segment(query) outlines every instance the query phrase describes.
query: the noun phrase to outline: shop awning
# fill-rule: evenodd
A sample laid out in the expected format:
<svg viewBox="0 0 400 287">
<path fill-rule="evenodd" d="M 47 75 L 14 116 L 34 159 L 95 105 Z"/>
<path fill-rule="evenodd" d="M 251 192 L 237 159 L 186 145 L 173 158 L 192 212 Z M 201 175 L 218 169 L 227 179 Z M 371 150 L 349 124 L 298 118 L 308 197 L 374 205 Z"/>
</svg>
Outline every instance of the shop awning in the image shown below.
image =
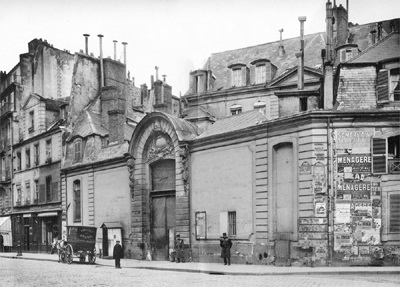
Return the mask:
<svg viewBox="0 0 400 287">
<path fill-rule="evenodd" d="M 12 236 L 11 225 L 11 221 L 10 217 L 0 217 L 0 234 L 3 238 L 4 242 L 4 246 L 12 246 Z"/>
</svg>

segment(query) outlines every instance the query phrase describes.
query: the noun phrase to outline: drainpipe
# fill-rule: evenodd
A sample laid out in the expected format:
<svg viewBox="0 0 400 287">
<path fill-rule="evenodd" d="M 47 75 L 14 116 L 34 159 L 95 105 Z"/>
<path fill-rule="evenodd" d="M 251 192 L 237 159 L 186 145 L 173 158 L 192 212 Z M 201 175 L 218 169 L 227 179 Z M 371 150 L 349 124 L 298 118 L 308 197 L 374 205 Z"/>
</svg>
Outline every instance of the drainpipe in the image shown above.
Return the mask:
<svg viewBox="0 0 400 287">
<path fill-rule="evenodd" d="M 102 42 L 102 37 L 104 37 L 104 36 L 100 34 L 98 35 L 99 39 L 100 55 L 100 69 L 101 79 L 100 86 L 101 88 L 104 87 L 104 76 L 103 59 Z"/>
<path fill-rule="evenodd" d="M 300 53 L 299 53 L 295 55 L 299 57 L 298 77 L 298 88 L 299 90 L 303 90 L 304 88 L 304 23 L 306 20 L 306 16 L 301 16 L 297 18 L 300 22 Z"/>
</svg>

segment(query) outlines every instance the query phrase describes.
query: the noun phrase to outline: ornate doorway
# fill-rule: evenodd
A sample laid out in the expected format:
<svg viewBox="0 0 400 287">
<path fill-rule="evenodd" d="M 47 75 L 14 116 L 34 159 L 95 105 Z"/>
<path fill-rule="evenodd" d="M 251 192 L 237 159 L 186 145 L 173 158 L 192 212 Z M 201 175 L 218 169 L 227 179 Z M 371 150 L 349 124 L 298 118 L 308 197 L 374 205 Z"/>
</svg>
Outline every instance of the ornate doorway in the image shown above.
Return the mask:
<svg viewBox="0 0 400 287">
<path fill-rule="evenodd" d="M 152 260 L 169 260 L 169 249 L 173 243 L 176 225 L 175 212 L 176 212 L 175 191 L 175 161 L 170 159 L 160 160 L 151 165 L 152 189 L 150 196 L 151 224 L 151 241 L 153 249 Z"/>
</svg>

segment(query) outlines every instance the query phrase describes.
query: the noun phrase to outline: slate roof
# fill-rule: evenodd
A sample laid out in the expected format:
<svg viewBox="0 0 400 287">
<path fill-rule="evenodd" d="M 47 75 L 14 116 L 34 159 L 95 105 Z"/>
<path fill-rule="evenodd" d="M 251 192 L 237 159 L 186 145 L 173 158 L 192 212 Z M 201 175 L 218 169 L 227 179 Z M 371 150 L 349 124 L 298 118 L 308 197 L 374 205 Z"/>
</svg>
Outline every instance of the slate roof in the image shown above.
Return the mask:
<svg viewBox="0 0 400 287">
<path fill-rule="evenodd" d="M 201 134 L 202 130 L 194 124 L 184 119 L 176 117 L 176 116 L 169 114 L 159 112 L 168 118 L 171 123 L 174 127 L 180 141 L 192 140 L 193 139 L 197 136 Z"/>
<path fill-rule="evenodd" d="M 97 134 L 101 136 L 105 136 L 108 135 L 108 130 L 101 126 L 101 114 L 86 110 L 82 114 L 70 135 L 68 139 L 69 140 L 70 140 L 76 136 L 79 136 L 83 138 L 93 134 Z"/>
<path fill-rule="evenodd" d="M 265 120 L 267 120 L 265 116 L 257 110 L 252 110 L 235 115 L 218 120 L 208 129 L 203 133 L 195 139 L 204 138 L 236 131 L 244 129 L 255 126 Z"/>
<path fill-rule="evenodd" d="M 282 42 L 286 53 L 281 58 L 278 53 L 280 44 L 280 41 L 273 42 L 239 49 L 216 53 L 211 54 L 209 61 L 205 64 L 204 69 L 210 69 L 216 78 L 216 79 L 213 85 L 213 90 L 219 90 L 221 87 L 225 89 L 229 87 L 227 83 L 228 79 L 227 75 L 229 71 L 228 66 L 231 64 L 240 63 L 249 64 L 253 61 L 261 58 L 265 58 L 270 60 L 272 64 L 276 65 L 278 69 L 275 77 L 277 77 L 288 69 L 297 65 L 297 57 L 294 55 L 300 51 L 300 44 L 299 37 L 284 39 Z M 305 57 L 304 62 L 306 66 L 312 67 L 321 64 L 321 49 L 325 48 L 325 33 L 314 33 L 316 34 L 304 35 L 305 45 Z"/>
<path fill-rule="evenodd" d="M 400 57 L 400 35 L 397 31 L 397 33 L 393 33 L 378 42 L 347 62 L 345 63 L 376 63 L 386 59 Z"/>
</svg>

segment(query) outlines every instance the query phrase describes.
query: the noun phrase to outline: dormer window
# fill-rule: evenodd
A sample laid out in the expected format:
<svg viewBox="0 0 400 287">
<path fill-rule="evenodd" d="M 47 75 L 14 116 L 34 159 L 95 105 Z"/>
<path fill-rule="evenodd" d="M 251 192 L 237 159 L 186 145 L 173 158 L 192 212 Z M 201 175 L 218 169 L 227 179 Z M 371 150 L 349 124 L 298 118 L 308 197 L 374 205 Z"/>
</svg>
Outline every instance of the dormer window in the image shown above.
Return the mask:
<svg viewBox="0 0 400 287">
<path fill-rule="evenodd" d="M 191 81 L 190 85 L 190 89 L 196 94 L 204 92 L 210 89 L 211 89 L 212 83 L 215 78 L 216 77 L 213 77 L 210 70 L 197 70 L 190 73 L 190 81 Z"/>
<path fill-rule="evenodd" d="M 259 101 L 257 102 L 253 105 L 253 106 L 255 110 L 257 110 L 261 113 L 266 116 L 266 103 L 264 102 Z"/>
<path fill-rule="evenodd" d="M 240 114 L 242 111 L 242 105 L 236 104 L 230 107 L 231 115 L 233 115 Z"/>
<path fill-rule="evenodd" d="M 339 61 L 341 62 L 345 62 L 348 61 L 358 55 L 358 45 L 356 44 L 346 44 L 337 48 Z"/>
<path fill-rule="evenodd" d="M 277 70 L 277 68 L 274 64 L 273 65 L 269 59 L 258 59 L 250 63 L 251 64 L 250 69 L 250 78 L 251 84 L 265 84 L 269 82 L 271 82 L 274 77 Z"/>
<path fill-rule="evenodd" d="M 30 111 L 29 114 L 29 131 L 30 133 L 34 131 L 34 111 Z"/>
<path fill-rule="evenodd" d="M 256 66 L 255 71 L 255 77 L 256 75 L 255 82 L 257 84 L 261 84 L 266 82 L 266 68 L 265 64 L 261 65 Z"/>
<path fill-rule="evenodd" d="M 231 87 L 239 87 L 246 86 L 247 84 L 247 68 L 245 64 L 239 63 L 237 64 L 233 64 L 227 67 L 230 69 L 230 73 L 231 79 L 230 81 Z"/>
<path fill-rule="evenodd" d="M 383 69 L 379 71 L 377 79 L 377 98 L 378 102 L 383 103 L 387 102 L 400 101 L 400 68 L 396 67 L 391 69 Z"/>
<path fill-rule="evenodd" d="M 82 140 L 80 139 L 76 139 L 74 143 L 74 162 L 80 162 L 82 159 Z"/>
</svg>

